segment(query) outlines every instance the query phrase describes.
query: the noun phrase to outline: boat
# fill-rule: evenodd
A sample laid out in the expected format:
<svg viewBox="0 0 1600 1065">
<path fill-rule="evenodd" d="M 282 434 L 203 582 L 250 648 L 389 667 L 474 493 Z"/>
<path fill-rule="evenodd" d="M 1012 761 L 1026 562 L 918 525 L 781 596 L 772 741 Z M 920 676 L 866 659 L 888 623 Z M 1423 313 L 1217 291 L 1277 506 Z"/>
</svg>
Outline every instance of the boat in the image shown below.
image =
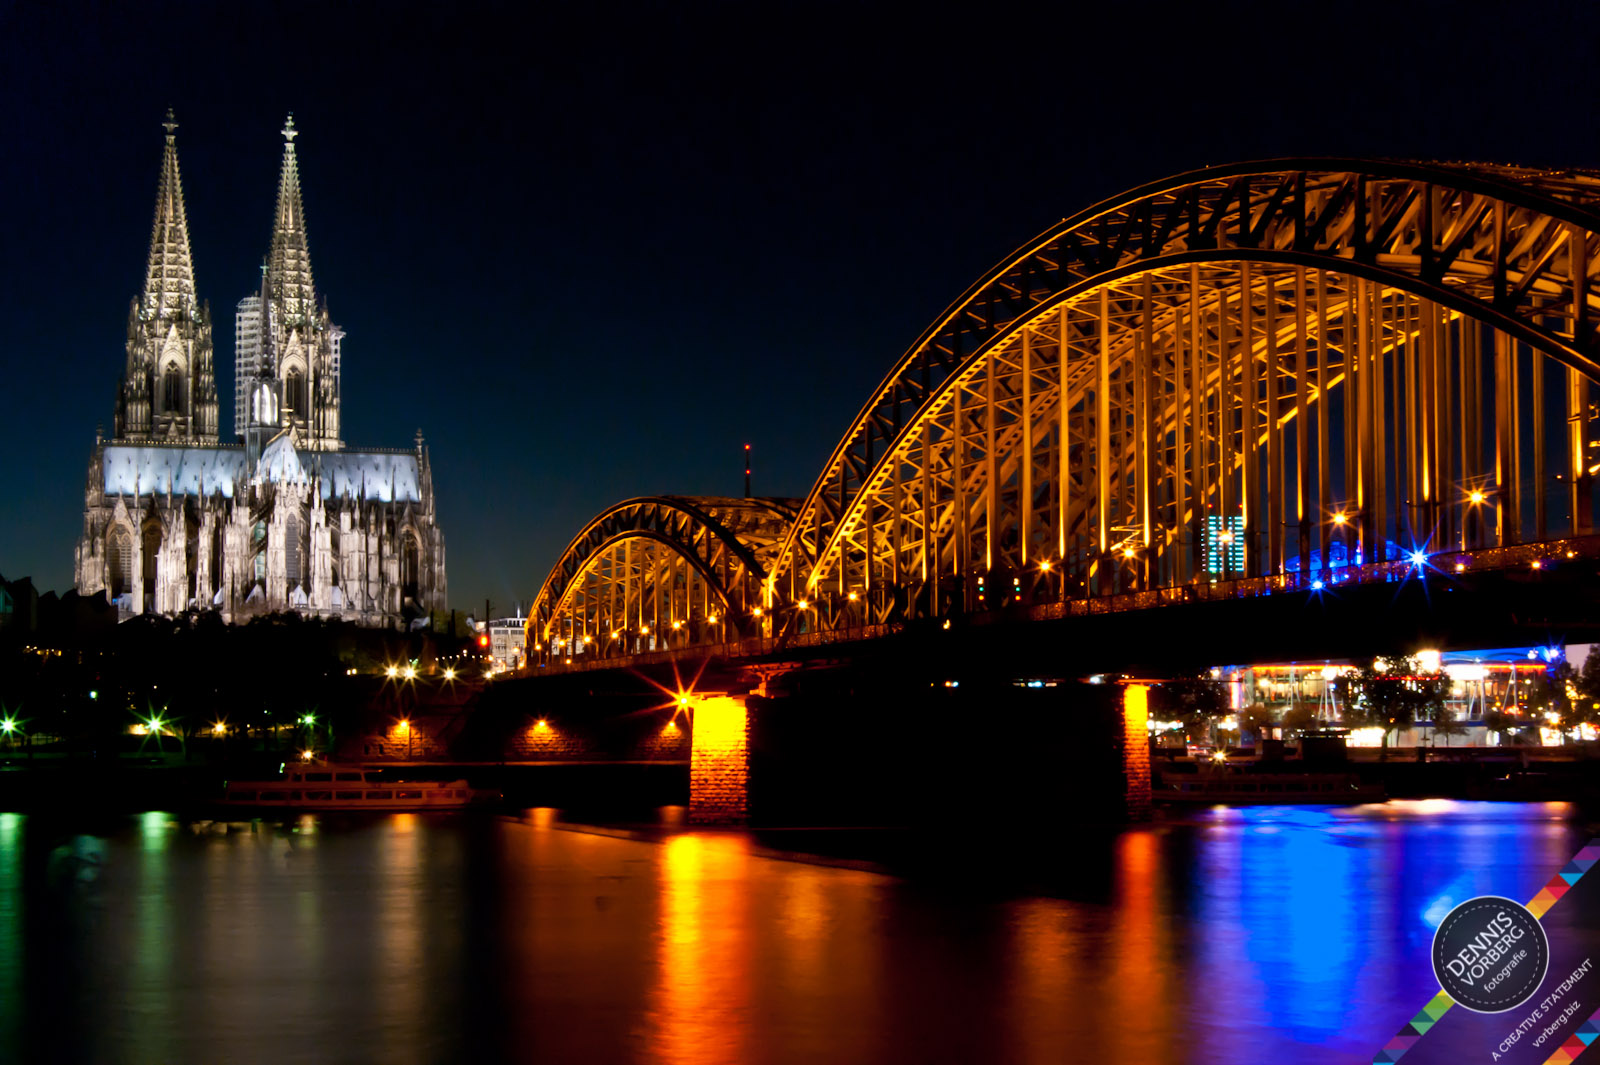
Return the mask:
<svg viewBox="0 0 1600 1065">
<path fill-rule="evenodd" d="M 1357 774 L 1310 772 L 1307 773 L 1175 774 L 1163 776 L 1162 786 L 1151 789 L 1154 801 L 1177 803 L 1243 805 L 1285 804 L 1318 804 L 1341 805 L 1384 801 L 1387 796 L 1382 783 L 1364 783 Z"/>
<path fill-rule="evenodd" d="M 228 781 L 221 806 L 261 809 L 287 809 L 299 811 L 378 811 L 407 812 L 459 809 L 494 796 L 471 788 L 465 779 L 446 781 L 392 779 L 387 770 L 355 765 L 320 764 L 290 767 L 281 779 Z"/>
</svg>

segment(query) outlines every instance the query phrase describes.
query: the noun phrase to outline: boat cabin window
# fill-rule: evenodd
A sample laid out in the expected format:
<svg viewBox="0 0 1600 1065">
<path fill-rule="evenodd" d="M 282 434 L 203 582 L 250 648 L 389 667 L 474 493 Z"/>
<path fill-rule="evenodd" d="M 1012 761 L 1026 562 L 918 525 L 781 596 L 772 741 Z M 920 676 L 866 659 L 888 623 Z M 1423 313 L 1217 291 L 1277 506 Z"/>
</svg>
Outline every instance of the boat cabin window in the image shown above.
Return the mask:
<svg viewBox="0 0 1600 1065">
<path fill-rule="evenodd" d="M 340 791 L 336 793 L 337 798 L 341 800 L 360 800 L 363 794 L 359 791 Z"/>
<path fill-rule="evenodd" d="M 369 791 L 365 793 L 367 799 L 389 799 L 391 794 L 389 791 Z"/>
<path fill-rule="evenodd" d="M 362 781 L 362 774 L 358 772 L 340 772 L 335 775 L 335 779 L 339 781 Z"/>
<path fill-rule="evenodd" d="M 326 782 L 332 779 L 331 774 L 326 772 L 309 772 L 304 774 L 303 779 L 308 782 Z"/>
</svg>

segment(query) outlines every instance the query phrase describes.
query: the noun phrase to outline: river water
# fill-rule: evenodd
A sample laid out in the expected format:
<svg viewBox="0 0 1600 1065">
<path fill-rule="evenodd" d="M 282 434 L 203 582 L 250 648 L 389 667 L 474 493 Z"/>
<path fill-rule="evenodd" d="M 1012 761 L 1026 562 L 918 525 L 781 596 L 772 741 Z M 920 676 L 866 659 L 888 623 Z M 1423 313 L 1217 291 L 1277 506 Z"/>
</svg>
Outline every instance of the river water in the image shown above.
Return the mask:
<svg viewBox="0 0 1600 1065">
<path fill-rule="evenodd" d="M 775 858 L 772 848 L 808 846 L 805 834 L 668 833 L 653 841 L 573 830 L 542 809 L 517 818 L 484 814 L 207 825 L 155 812 L 86 826 L 0 813 L 0 1062 L 453 1064 L 457 1062 L 890 1063 L 1366 1061 L 1436 990 L 1426 959 L 1434 926 L 1456 901 L 1487 892 L 1527 900 L 1589 837 L 1566 804 L 1484 804 L 1433 800 L 1346 808 L 1216 808 L 1107 836 L 1060 830 L 1009 836 L 1003 849 L 970 828 L 919 840 L 909 876 Z M 864 835 L 849 846 L 870 853 L 878 843 Z"/>
</svg>

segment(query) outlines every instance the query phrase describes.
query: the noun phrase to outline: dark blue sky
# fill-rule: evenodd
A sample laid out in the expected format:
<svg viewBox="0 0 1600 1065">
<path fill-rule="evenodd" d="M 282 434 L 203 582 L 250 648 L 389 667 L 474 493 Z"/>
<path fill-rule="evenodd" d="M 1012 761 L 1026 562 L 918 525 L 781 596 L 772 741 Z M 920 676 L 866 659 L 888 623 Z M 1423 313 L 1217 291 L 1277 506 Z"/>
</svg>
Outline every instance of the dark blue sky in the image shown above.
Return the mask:
<svg viewBox="0 0 1600 1065">
<path fill-rule="evenodd" d="M 174 107 L 200 296 L 213 304 L 223 429 L 232 429 L 232 305 L 254 289 L 270 231 L 284 112 L 295 111 L 314 273 L 335 320 L 345 327 L 344 436 L 354 446 L 406 446 L 419 426 L 431 445 L 453 606 L 526 601 L 580 525 L 610 502 L 647 493 L 740 494 L 742 443 L 755 445 L 757 493 L 802 496 L 873 386 L 922 329 L 988 267 L 1048 224 L 1126 188 L 1210 163 L 1295 154 L 1351 154 L 1600 167 L 1593 73 L 1600 65 L 1600 16 L 1592 3 L 1327 5 L 1121 4 L 1049 18 L 1000 4 L 900 21 L 855 5 L 601 6 L 590 17 L 548 6 L 411 11 L 400 5 L 19 5 L 0 2 L 0 195 L 0 359 L 7 400 L 0 421 L 0 572 L 65 591 L 82 518 L 83 479 L 97 421 L 110 427 L 130 303 L 142 283 L 166 107 Z"/>
</svg>

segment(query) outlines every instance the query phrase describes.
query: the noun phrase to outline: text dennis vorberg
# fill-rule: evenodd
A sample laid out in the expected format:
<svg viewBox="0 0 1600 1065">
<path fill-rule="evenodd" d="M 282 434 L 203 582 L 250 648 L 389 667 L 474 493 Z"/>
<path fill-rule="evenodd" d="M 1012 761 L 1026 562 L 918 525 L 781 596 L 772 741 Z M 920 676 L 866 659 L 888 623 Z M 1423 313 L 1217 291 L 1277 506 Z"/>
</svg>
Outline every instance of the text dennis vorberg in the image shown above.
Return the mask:
<svg viewBox="0 0 1600 1065">
<path fill-rule="evenodd" d="M 1504 910 L 1499 910 L 1486 927 L 1453 957 L 1447 959 L 1445 963 L 1451 974 L 1472 987 L 1526 935 L 1526 930 L 1515 922 Z"/>
</svg>

